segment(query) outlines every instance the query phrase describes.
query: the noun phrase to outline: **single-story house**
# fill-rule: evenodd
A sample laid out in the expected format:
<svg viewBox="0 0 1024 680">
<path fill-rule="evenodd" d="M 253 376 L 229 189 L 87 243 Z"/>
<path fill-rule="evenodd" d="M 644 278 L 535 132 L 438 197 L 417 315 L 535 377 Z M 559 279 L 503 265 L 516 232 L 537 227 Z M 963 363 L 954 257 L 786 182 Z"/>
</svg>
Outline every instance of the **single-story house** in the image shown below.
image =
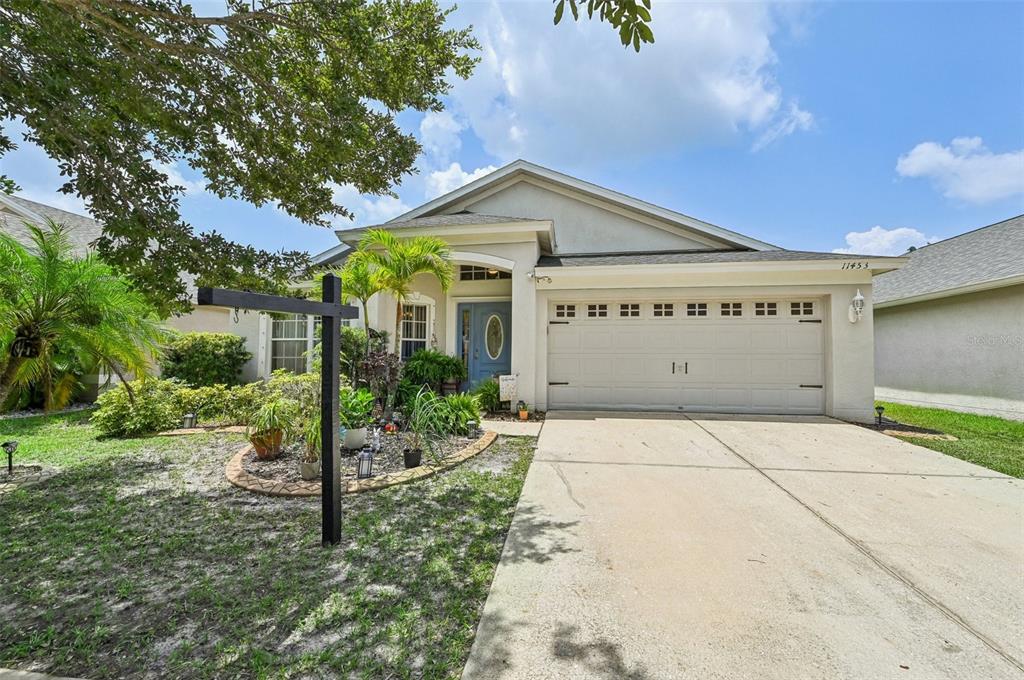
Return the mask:
<svg viewBox="0 0 1024 680">
<path fill-rule="evenodd" d="M 1024 420 L 1024 214 L 1014 218 L 910 251 L 905 267 L 875 278 L 875 358 L 876 395 L 878 399 L 971 412 Z"/>
<path fill-rule="evenodd" d="M 874 415 L 873 275 L 899 268 L 904 259 L 788 250 L 522 160 L 508 165 L 379 226 L 403 236 L 434 235 L 450 244 L 457 270 L 454 284 L 444 293 L 432 276 L 420 276 L 404 311 L 402 355 L 432 346 L 466 361 L 473 384 L 492 375 L 515 376 L 516 397 L 539 409 L 629 409 L 784 414 L 821 414 L 865 422 Z M 369 305 L 370 326 L 394 333 L 394 300 L 378 294 Z M 341 244 L 355 245 L 368 227 L 337 231 Z"/>
</svg>

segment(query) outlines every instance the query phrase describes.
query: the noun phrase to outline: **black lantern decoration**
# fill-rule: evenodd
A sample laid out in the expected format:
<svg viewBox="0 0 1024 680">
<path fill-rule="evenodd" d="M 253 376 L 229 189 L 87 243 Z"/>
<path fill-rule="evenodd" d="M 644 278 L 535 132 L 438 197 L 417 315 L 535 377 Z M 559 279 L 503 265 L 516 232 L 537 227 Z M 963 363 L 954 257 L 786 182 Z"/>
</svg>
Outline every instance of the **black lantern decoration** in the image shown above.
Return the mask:
<svg viewBox="0 0 1024 680">
<path fill-rule="evenodd" d="M 885 409 L 883 406 L 875 406 L 875 410 L 877 414 L 877 426 L 881 428 L 882 424 L 883 414 Z"/>
<path fill-rule="evenodd" d="M 474 420 L 467 421 L 468 436 L 475 437 L 479 436 L 479 425 L 478 421 Z"/>
<path fill-rule="evenodd" d="M 7 455 L 8 461 L 8 475 L 13 476 L 13 456 L 18 447 L 18 441 L 12 441 L 8 441 L 0 445 Z"/>
<path fill-rule="evenodd" d="M 365 446 L 358 456 L 357 463 L 357 479 L 365 479 L 371 477 L 373 473 L 373 452 L 371 446 Z"/>
<path fill-rule="evenodd" d="M 196 427 L 197 423 L 197 415 L 194 413 L 185 413 L 183 416 L 182 425 L 184 429 L 191 429 Z"/>
</svg>

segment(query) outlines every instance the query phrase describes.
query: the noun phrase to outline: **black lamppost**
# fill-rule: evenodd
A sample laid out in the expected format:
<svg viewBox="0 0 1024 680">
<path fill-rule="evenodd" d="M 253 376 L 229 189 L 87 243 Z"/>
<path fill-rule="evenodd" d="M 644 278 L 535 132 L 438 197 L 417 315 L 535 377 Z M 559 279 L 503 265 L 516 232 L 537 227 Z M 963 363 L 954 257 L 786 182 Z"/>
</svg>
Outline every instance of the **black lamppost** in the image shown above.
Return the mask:
<svg viewBox="0 0 1024 680">
<path fill-rule="evenodd" d="M 18 447 L 18 441 L 11 440 L 3 443 L 0 447 L 2 447 L 8 458 L 8 475 L 13 476 L 13 456 Z"/>
</svg>

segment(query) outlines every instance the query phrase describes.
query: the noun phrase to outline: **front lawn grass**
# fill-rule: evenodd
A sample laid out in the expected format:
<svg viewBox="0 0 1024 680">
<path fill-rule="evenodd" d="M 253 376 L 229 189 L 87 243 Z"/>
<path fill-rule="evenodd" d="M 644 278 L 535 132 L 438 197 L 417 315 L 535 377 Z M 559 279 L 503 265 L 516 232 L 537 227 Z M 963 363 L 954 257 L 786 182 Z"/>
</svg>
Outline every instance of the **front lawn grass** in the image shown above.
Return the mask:
<svg viewBox="0 0 1024 680">
<path fill-rule="evenodd" d="M 460 676 L 532 455 L 535 439 L 500 437 L 486 452 L 452 471 L 410 485 L 343 497 L 343 544 L 321 548 L 319 499 L 282 499 L 255 495 L 230 486 L 223 476 L 223 463 L 245 441 L 238 434 L 100 441 L 78 414 L 0 423 L 4 433 L 21 439 L 26 458 L 62 467 L 62 473 L 38 485 L 0 495 L 0 557 L 4 583 L 0 600 L 0 666 L 91 678 L 152 677 L 395 677 L 454 678 Z"/>
<path fill-rule="evenodd" d="M 990 469 L 1005 474 L 1024 479 L 1024 422 L 1012 421 L 995 417 L 885 402 L 877 402 L 885 408 L 884 416 L 898 422 L 938 431 L 958 437 L 958 441 L 947 441 L 914 437 L 910 435 L 900 437 L 911 442 Z"/>
</svg>

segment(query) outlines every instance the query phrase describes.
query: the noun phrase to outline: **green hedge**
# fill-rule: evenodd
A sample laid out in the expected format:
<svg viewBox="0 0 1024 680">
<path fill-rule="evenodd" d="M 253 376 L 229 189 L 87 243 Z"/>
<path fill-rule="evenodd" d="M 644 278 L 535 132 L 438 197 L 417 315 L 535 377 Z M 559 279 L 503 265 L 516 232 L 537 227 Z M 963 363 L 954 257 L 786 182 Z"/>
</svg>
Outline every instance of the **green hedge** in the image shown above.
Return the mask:
<svg viewBox="0 0 1024 680">
<path fill-rule="evenodd" d="M 177 335 L 166 347 L 161 363 L 162 378 L 177 379 L 193 387 L 220 385 L 238 385 L 243 365 L 252 358 L 252 354 L 245 349 L 245 338 L 228 333 L 195 332 Z"/>
</svg>

